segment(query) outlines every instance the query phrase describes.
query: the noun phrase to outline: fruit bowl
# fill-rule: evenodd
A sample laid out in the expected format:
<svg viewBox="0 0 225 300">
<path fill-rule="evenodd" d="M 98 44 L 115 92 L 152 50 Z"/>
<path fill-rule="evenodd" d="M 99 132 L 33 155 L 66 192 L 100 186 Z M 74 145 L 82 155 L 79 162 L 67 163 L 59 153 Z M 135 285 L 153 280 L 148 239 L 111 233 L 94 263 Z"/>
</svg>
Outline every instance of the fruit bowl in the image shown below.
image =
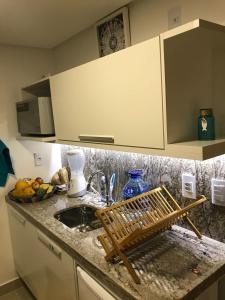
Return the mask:
<svg viewBox="0 0 225 300">
<path fill-rule="evenodd" d="M 53 187 L 52 191 L 49 193 L 48 193 L 41 195 L 37 195 L 37 194 L 31 197 L 25 197 L 13 196 L 12 192 L 13 194 L 14 189 L 8 193 L 9 199 L 18 203 L 33 203 L 37 202 L 50 198 L 55 193 L 56 189 L 56 187 Z"/>
<path fill-rule="evenodd" d="M 45 191 L 41 189 L 42 190 L 35 191 L 37 192 L 29 196 L 22 196 L 17 192 L 16 194 L 16 188 L 10 191 L 8 194 L 9 199 L 18 203 L 33 203 L 37 202 L 50 198 L 55 193 L 56 189 L 56 187 L 48 183 L 42 184 L 48 186 L 48 190 L 46 189 Z"/>
</svg>

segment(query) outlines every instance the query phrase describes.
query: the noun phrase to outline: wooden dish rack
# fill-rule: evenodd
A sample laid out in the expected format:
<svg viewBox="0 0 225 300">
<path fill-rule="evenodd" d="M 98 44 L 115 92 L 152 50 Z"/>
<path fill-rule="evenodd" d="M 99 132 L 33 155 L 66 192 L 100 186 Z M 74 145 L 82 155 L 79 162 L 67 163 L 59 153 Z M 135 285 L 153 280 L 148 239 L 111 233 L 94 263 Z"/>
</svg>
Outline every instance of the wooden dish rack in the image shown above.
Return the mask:
<svg viewBox="0 0 225 300">
<path fill-rule="evenodd" d="M 147 240 L 156 234 L 170 228 L 178 219 L 184 219 L 189 225 L 198 237 L 201 238 L 201 234 L 191 221 L 187 214 L 189 210 L 202 203 L 206 200 L 206 196 L 202 196 L 194 202 L 182 209 L 164 186 L 151 190 L 151 191 L 130 199 L 119 202 L 109 207 L 97 210 L 96 214 L 103 224 L 106 233 L 98 236 L 98 239 L 101 243 L 106 253 L 105 259 L 109 262 L 114 262 L 116 258 L 120 258 L 127 268 L 135 283 L 140 283 L 140 280 L 128 259 L 125 252 L 134 248 Z"/>
</svg>

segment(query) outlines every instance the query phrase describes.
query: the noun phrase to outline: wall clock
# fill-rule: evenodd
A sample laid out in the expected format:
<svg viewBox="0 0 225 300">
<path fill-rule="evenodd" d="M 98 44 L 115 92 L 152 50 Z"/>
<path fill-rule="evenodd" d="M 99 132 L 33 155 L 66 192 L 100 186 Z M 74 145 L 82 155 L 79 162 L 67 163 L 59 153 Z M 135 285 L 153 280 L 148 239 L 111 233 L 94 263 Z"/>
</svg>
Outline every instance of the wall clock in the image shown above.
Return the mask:
<svg viewBox="0 0 225 300">
<path fill-rule="evenodd" d="M 119 10 L 107 17 L 100 21 L 96 25 L 99 51 L 100 57 L 113 53 L 125 48 L 130 45 L 130 34 L 129 27 L 128 8 L 125 7 Z"/>
</svg>

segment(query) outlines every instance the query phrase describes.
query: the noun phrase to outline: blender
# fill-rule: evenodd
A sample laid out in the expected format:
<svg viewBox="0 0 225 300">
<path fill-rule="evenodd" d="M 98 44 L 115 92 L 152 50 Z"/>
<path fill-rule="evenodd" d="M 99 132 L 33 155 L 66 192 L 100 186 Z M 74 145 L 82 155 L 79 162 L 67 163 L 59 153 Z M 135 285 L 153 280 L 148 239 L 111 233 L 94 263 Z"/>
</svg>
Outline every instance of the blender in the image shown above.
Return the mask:
<svg viewBox="0 0 225 300">
<path fill-rule="evenodd" d="M 69 165 L 71 172 L 70 186 L 68 192 L 68 197 L 77 198 L 75 197 L 80 197 L 86 194 L 87 189 L 87 185 L 83 172 L 84 167 L 85 163 L 85 156 L 82 150 L 81 149 L 78 149 L 67 152 L 67 157 Z"/>
</svg>

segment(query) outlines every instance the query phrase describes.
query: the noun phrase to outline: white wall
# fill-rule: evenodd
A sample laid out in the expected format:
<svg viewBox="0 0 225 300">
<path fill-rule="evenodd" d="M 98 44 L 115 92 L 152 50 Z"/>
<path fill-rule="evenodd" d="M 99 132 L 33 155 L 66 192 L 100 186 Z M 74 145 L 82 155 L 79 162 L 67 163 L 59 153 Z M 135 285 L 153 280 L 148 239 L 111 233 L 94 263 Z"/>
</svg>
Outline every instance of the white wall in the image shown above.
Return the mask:
<svg viewBox="0 0 225 300">
<path fill-rule="evenodd" d="M 135 44 L 155 36 L 162 32 L 168 30 L 168 10 L 174 7 L 181 6 L 181 18 L 182 24 L 197 18 L 200 18 L 216 22 L 221 24 L 225 24 L 225 0 L 142 0 L 134 0 L 129 6 L 130 24 L 131 44 Z M 56 65 L 56 72 L 60 72 L 73 67 L 97 58 L 99 57 L 95 27 L 93 26 L 53 49 Z"/>
<path fill-rule="evenodd" d="M 134 44 L 150 38 L 164 31 L 168 30 L 168 12 L 170 9 L 178 6 L 181 7 L 181 23 L 183 24 L 188 22 L 197 18 L 201 18 L 210 21 L 216 22 L 221 24 L 225 24 L 225 17 L 224 13 L 225 7 L 225 0 L 157 0 L 137 0 L 130 4 L 130 15 L 131 33 L 132 43 Z"/>
<path fill-rule="evenodd" d="M 97 44 L 97 37 L 95 33 L 95 27 L 90 27 L 90 28 L 78 34 L 64 43 L 59 46 L 54 50 L 53 50 L 56 67 L 56 73 L 69 69 L 74 66 L 80 65 L 89 61 L 93 60 L 97 58 L 99 54 Z"/>
<path fill-rule="evenodd" d="M 40 79 L 42 75 L 50 72 L 54 73 L 54 64 L 51 50 L 44 50 L 32 48 L 0 46 L 0 134 L 0 139 L 7 144 L 10 149 L 15 171 L 17 177 L 42 176 L 47 179 L 55 170 L 60 162 L 60 158 L 57 145 L 53 147 L 51 144 L 44 144 L 33 142 L 20 142 L 15 139 L 17 132 L 17 127 L 15 106 L 15 102 L 21 100 L 21 95 L 20 88 Z M 0 250 L 0 285 L 10 280 L 16 276 L 13 260 L 8 223 L 8 218 L 4 196 L 14 185 L 16 178 L 11 175 L 5 188 L 0 188 L 0 239 L 1 243 Z M 44 167 L 34 167 L 33 158 L 33 154 L 36 150 L 44 155 Z"/>
</svg>

